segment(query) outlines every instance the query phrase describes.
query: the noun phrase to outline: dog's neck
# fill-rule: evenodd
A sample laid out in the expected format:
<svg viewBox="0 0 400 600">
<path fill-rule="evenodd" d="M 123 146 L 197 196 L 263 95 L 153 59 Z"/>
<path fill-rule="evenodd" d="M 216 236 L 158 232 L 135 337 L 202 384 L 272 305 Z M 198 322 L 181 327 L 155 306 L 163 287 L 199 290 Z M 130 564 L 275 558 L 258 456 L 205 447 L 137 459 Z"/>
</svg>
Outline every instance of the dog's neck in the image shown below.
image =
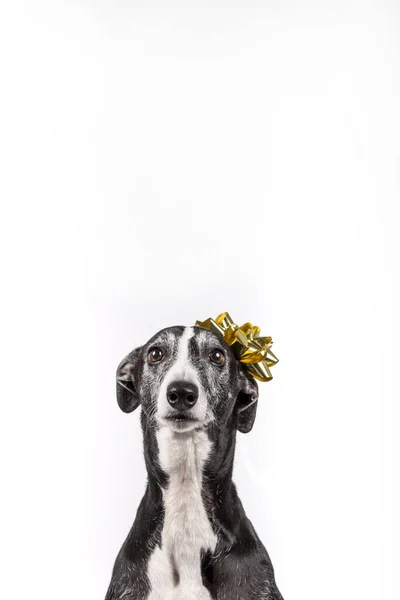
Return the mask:
<svg viewBox="0 0 400 600">
<path fill-rule="evenodd" d="M 142 421 L 144 440 L 144 452 L 149 485 L 154 494 L 158 495 L 160 490 L 166 489 L 172 471 L 176 468 L 185 470 L 191 468 L 190 461 L 195 461 L 197 476 L 201 477 L 203 497 L 212 501 L 216 499 L 220 502 L 225 494 L 231 494 L 233 485 L 232 476 L 236 439 L 236 428 L 229 422 L 222 430 L 210 424 L 207 429 L 175 433 L 165 427 L 158 430 L 148 427 L 147 423 Z"/>
<path fill-rule="evenodd" d="M 149 563 L 148 574 L 152 587 L 157 583 L 161 571 L 163 582 L 178 580 L 184 598 L 211 598 L 203 589 L 201 558 L 214 553 L 222 537 L 230 547 L 240 533 L 240 524 L 243 520 L 242 508 L 232 481 L 232 476 L 236 431 L 232 423 L 222 430 L 211 426 L 207 429 L 194 430 L 186 433 L 174 432 L 168 427 L 152 428 L 143 426 L 145 456 L 148 473 L 147 502 L 152 508 L 152 523 L 157 520 L 156 510 L 161 517 L 161 524 L 159 543 Z"/>
</svg>

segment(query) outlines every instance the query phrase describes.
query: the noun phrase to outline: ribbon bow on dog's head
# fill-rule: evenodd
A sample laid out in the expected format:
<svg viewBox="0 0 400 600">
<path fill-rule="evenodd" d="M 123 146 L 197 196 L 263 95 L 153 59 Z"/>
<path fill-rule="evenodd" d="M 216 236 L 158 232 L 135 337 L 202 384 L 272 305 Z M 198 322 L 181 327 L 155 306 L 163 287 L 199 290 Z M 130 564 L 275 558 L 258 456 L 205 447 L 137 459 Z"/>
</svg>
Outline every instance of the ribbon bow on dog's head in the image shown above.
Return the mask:
<svg viewBox="0 0 400 600">
<path fill-rule="evenodd" d="M 260 328 L 248 322 L 240 327 L 234 323 L 228 312 L 224 312 L 214 319 L 210 318 L 202 322 L 197 320 L 195 325 L 201 327 L 207 328 L 223 338 L 226 343 L 231 347 L 237 359 L 246 365 L 249 374 L 260 381 L 270 381 L 272 378 L 270 367 L 274 366 L 278 361 L 277 357 L 272 353 L 271 348 L 273 342 L 271 337 L 260 337 Z"/>
</svg>

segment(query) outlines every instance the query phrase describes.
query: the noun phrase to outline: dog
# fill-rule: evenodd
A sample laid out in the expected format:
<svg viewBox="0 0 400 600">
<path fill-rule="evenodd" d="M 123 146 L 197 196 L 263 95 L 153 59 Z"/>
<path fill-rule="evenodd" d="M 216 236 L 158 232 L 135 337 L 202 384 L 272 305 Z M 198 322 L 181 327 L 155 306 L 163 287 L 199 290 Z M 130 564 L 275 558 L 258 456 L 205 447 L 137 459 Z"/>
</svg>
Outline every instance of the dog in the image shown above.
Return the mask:
<svg viewBox="0 0 400 600">
<path fill-rule="evenodd" d="M 121 409 L 128 413 L 141 406 L 141 422 L 144 440 L 144 456 L 148 474 L 147 486 L 132 527 L 116 559 L 106 600 L 283 600 L 275 581 L 274 572 L 269 556 L 246 515 L 232 480 L 236 432 L 248 433 L 252 428 L 256 417 L 258 394 L 257 382 L 248 372 L 245 365 L 236 359 L 229 345 L 215 333 L 203 327 L 186 327 L 176 326 L 161 330 L 147 344 L 132 351 L 120 364 L 117 371 L 117 400 Z"/>
</svg>

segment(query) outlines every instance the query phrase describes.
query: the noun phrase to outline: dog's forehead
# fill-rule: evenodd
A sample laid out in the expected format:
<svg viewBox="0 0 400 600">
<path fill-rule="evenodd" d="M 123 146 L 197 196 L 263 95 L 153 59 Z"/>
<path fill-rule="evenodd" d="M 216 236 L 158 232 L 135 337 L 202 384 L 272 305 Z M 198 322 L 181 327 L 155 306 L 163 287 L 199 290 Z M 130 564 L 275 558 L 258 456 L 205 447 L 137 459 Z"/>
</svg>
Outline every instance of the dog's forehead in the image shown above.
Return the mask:
<svg viewBox="0 0 400 600">
<path fill-rule="evenodd" d="M 181 326 L 175 326 L 171 327 L 168 327 L 161 330 L 151 337 L 149 341 L 144 346 L 149 346 L 158 344 L 162 344 L 173 345 L 176 341 L 182 337 L 185 327 Z"/>
<path fill-rule="evenodd" d="M 158 332 L 147 342 L 146 347 L 158 344 L 173 346 L 185 335 L 185 339 L 188 341 L 193 340 L 199 347 L 204 346 L 222 346 L 229 350 L 229 347 L 221 337 L 208 329 L 196 326 L 189 327 L 181 326 L 173 326 L 162 329 Z"/>
</svg>

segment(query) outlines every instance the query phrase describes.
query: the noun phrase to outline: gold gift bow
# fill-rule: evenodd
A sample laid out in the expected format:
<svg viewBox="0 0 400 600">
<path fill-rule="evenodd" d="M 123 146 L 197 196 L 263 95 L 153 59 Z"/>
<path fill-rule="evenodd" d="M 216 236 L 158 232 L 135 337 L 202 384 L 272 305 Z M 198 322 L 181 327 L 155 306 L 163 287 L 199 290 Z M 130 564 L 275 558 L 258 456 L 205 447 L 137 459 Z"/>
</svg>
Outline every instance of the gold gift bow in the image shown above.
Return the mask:
<svg viewBox="0 0 400 600">
<path fill-rule="evenodd" d="M 223 338 L 228 345 L 232 347 L 235 355 L 240 362 L 246 364 L 249 374 L 260 381 L 270 381 L 272 378 L 270 368 L 279 362 L 277 357 L 271 352 L 272 341 L 272 337 L 260 337 L 260 328 L 248 322 L 240 327 L 234 323 L 228 312 L 224 312 L 214 319 L 210 318 L 202 322 L 197 320 L 195 324 L 197 326 L 207 328 Z"/>
</svg>

